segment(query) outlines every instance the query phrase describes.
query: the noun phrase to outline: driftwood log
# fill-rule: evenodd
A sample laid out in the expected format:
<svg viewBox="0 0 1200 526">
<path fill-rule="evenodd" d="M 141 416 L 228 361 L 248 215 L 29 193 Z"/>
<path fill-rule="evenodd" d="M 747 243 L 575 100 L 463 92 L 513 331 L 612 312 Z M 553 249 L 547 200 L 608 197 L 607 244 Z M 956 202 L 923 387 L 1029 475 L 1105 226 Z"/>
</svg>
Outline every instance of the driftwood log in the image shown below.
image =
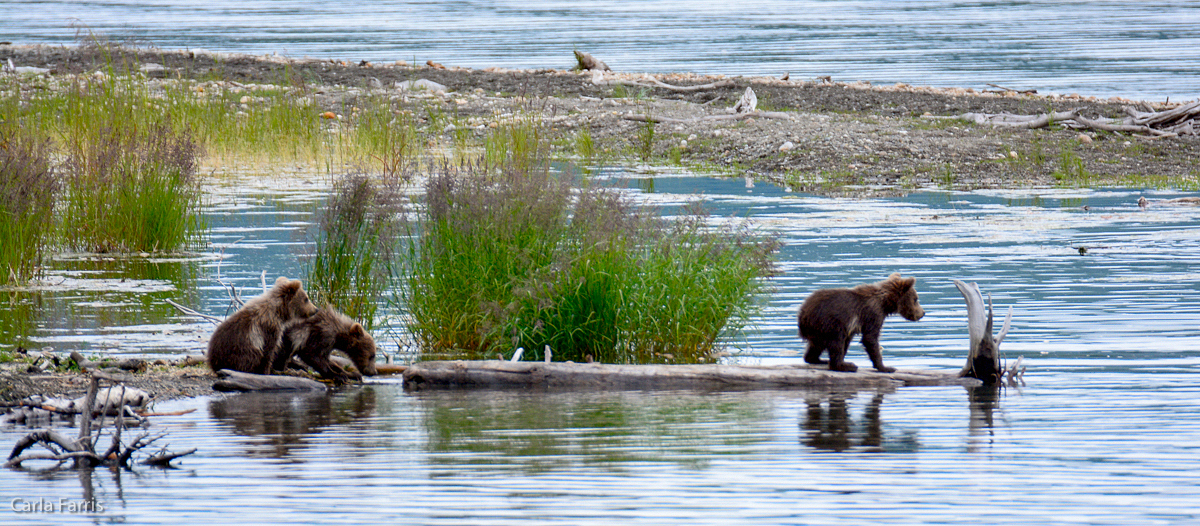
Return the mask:
<svg viewBox="0 0 1200 526">
<path fill-rule="evenodd" d="M 595 70 L 590 81 L 596 86 L 618 86 L 637 87 L 651 89 L 659 88 L 677 92 L 690 92 L 710 90 L 737 86 L 736 82 L 732 80 L 723 80 L 705 84 L 681 86 L 665 83 L 647 74 L 642 76 L 638 81 L 614 76 L 607 76 L 603 70 Z"/>
<path fill-rule="evenodd" d="M 679 119 L 660 116 L 631 114 L 621 117 L 625 120 L 640 122 L 668 123 L 673 124 L 703 122 L 735 121 L 748 120 L 754 118 L 760 118 L 790 120 L 791 118 L 787 113 L 778 112 L 756 111 L 732 114 L 724 114 L 704 116 L 688 119 Z"/>
<path fill-rule="evenodd" d="M 737 121 L 755 118 L 762 118 L 790 120 L 791 116 L 786 113 L 778 112 L 761 111 L 757 110 L 757 98 L 752 88 L 748 86 L 743 95 L 732 109 L 733 114 L 722 114 L 701 116 L 688 119 L 679 119 L 667 117 L 648 115 L 636 115 L 632 114 L 623 116 L 623 120 L 658 123 L 686 123 L 724 121 Z"/>
<path fill-rule="evenodd" d="M 431 361 L 412 364 L 402 373 L 406 390 L 498 388 L 561 390 L 645 390 L 668 389 L 722 390 L 777 389 L 881 388 L 924 385 L 995 385 L 1006 376 L 1013 382 L 1023 371 L 1020 358 L 1008 371 L 1001 366 L 999 347 L 1011 327 L 1012 312 L 1010 308 L 997 337 L 993 337 L 993 314 L 989 295 L 986 312 L 983 295 L 976 284 L 953 280 L 967 302 L 970 348 L 966 365 L 960 372 L 898 371 L 891 373 L 864 370 L 852 373 L 831 371 L 824 365 L 755 366 L 716 364 L 681 365 L 631 365 L 561 362 L 520 362 L 522 349 L 516 350 L 512 360 L 462 361 Z"/>
<path fill-rule="evenodd" d="M 924 385 L 980 385 L 977 379 L 960 377 L 955 373 L 904 371 L 885 373 L 867 371 L 848 373 L 831 371 L 821 366 L 751 366 L 712 364 L 692 365 L 626 365 L 561 362 L 515 362 L 500 360 L 481 361 L 439 361 L 421 362 L 410 365 L 403 374 L 405 388 L 409 390 L 426 390 L 472 388 L 509 388 L 563 390 L 643 390 L 666 389 L 731 390 L 807 388 L 816 389 L 841 388 L 873 388 Z"/>
<path fill-rule="evenodd" d="M 926 119 L 941 119 L 963 120 L 979 124 L 988 124 L 993 126 L 1035 129 L 1057 124 L 1076 129 L 1087 129 L 1148 135 L 1160 138 L 1188 135 L 1193 136 L 1200 135 L 1200 125 L 1195 120 L 1200 117 L 1200 100 L 1168 110 L 1144 112 L 1131 107 L 1123 108 L 1128 117 L 1120 119 L 1103 118 L 1099 117 L 1093 119 L 1079 115 L 1079 110 L 1032 115 L 969 113 L 951 116 L 939 116 L 925 115 Z"/>
<path fill-rule="evenodd" d="M 101 465 L 117 468 L 129 468 L 133 454 L 162 438 L 165 434 L 151 435 L 146 431 L 128 444 L 123 441 L 122 434 L 130 419 L 137 424 L 144 422 L 130 404 L 144 406 L 150 397 L 143 392 L 123 385 L 125 379 L 98 370 L 95 363 L 86 360 L 76 351 L 70 356 L 90 378 L 87 394 L 80 400 L 72 401 L 70 409 L 79 411 L 79 437 L 72 439 L 52 429 L 38 430 L 17 441 L 3 466 L 7 468 L 21 468 L 24 462 L 37 461 L 51 461 L 60 464 L 70 461 L 74 468 L 85 469 Z M 171 460 L 194 453 L 195 449 L 172 454 L 165 449 L 147 459 L 144 463 L 167 468 Z M 96 448 L 102 434 L 108 413 L 116 415 L 112 422 L 114 426 L 110 432 L 111 444 L 102 454 Z M 40 443 L 47 452 L 25 452 Z M 101 380 L 116 384 L 104 389 L 98 387 Z M 67 409 L 60 408 L 55 411 L 68 412 Z"/>
<path fill-rule="evenodd" d="M 222 369 L 216 373 L 220 379 L 212 385 L 214 390 L 225 392 L 238 391 L 267 391 L 290 390 L 324 390 L 328 388 L 323 383 L 310 379 L 292 376 L 280 375 L 261 375 L 241 372 L 226 369 Z"/>
</svg>

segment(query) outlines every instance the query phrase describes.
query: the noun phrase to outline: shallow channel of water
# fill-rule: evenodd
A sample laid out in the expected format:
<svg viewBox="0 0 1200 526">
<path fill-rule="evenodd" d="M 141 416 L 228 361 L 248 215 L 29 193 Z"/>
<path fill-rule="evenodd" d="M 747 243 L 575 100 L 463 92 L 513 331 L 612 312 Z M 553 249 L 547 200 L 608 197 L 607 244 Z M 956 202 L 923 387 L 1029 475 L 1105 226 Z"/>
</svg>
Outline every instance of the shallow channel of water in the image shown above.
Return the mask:
<svg viewBox="0 0 1200 526">
<path fill-rule="evenodd" d="M 660 174 L 625 182 L 639 196 L 668 210 L 689 199 L 704 199 L 717 218 L 746 218 L 783 234 L 779 279 L 763 314 L 730 359 L 745 363 L 795 363 L 803 347 L 795 335 L 794 308 L 815 288 L 875 281 L 894 271 L 916 276 L 927 317 L 916 324 L 892 318 L 882 334 L 885 360 L 892 366 L 952 370 L 962 367 L 967 346 L 965 305 L 950 279 L 977 281 L 1000 309 L 1015 308 L 1014 327 L 1002 348 L 1009 359 L 1024 355 L 1028 368 L 1025 385 L 1006 388 L 997 398 L 955 387 L 848 392 L 405 393 L 395 380 L 378 380 L 329 395 L 219 396 L 160 403 L 157 410 L 198 409 L 185 416 L 152 418 L 151 431 L 165 431 L 172 449 L 200 448 L 175 470 L 138 469 L 136 473 L 46 473 L 0 470 L 0 523 L 329 523 L 514 524 L 522 523 L 775 524 L 964 522 L 985 516 L 988 523 L 1141 524 L 1194 522 L 1200 489 L 1200 295 L 1200 208 L 1154 205 L 1141 211 L 1131 190 L 915 191 L 903 197 L 861 199 L 802 196 L 762 183 L 748 189 L 743 181 Z M 185 320 L 159 304 L 165 296 L 220 315 L 229 303 L 216 275 L 254 294 L 263 276 L 296 275 L 312 211 L 322 200 L 327 184 L 288 176 L 286 185 L 267 176 L 213 185 L 206 208 L 212 247 L 195 257 L 173 259 L 68 257 L 55 262 L 48 290 L 24 295 L 37 345 L 120 354 L 201 353 L 212 325 Z M 16 499 L 77 499 L 93 496 L 105 511 L 93 514 L 17 514 L 9 505 Z M 29 430 L 0 427 L 0 444 L 10 444 Z M 0 314 L 6 329 L 26 312 L 9 307 Z M 862 348 L 854 344 L 848 359 L 867 364 Z M 1181 194 L 1147 191 L 1152 202 Z"/>
</svg>

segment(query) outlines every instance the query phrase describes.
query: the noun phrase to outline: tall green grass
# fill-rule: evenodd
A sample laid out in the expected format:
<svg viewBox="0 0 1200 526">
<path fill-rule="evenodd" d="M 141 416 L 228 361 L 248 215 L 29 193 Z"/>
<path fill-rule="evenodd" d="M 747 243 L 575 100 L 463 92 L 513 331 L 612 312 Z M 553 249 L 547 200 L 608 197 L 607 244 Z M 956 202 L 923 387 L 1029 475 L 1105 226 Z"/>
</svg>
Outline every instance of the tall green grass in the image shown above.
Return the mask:
<svg viewBox="0 0 1200 526">
<path fill-rule="evenodd" d="M 177 133 L 165 125 L 143 129 L 113 122 L 110 126 L 92 130 L 87 134 L 73 139 L 64 168 L 67 201 L 61 212 L 64 245 L 75 249 L 98 252 L 126 251 L 149 252 L 166 252 L 184 249 L 196 241 L 203 228 L 199 214 L 201 194 L 195 171 L 197 145 L 186 133 Z"/>
<path fill-rule="evenodd" d="M 524 346 L 529 358 L 540 359 L 545 345 L 552 347 L 554 359 L 619 363 L 674 362 L 694 363 L 710 360 L 720 338 L 732 335 L 745 324 L 757 306 L 756 297 L 771 269 L 771 256 L 777 243 L 748 231 L 708 230 L 703 214 L 688 214 L 684 220 L 668 221 L 652 211 L 637 206 L 615 191 L 589 186 L 578 187 L 544 169 L 530 172 L 509 167 L 498 173 L 480 166 L 446 169 L 429 179 L 425 201 L 404 253 L 403 302 L 412 318 L 412 329 L 424 354 L 474 358 L 494 357 Z"/>
<path fill-rule="evenodd" d="M 9 119 L 0 121 L 0 285 L 23 282 L 36 277 L 40 270 L 44 252 L 53 239 L 53 210 L 59 187 L 50 158 L 51 152 L 49 140 L 29 129 L 22 130 L 21 122 Z"/>
<path fill-rule="evenodd" d="M 317 302 L 333 306 L 364 325 L 369 330 L 375 325 L 377 309 L 384 292 L 392 287 L 392 269 L 398 236 L 402 178 L 387 175 L 380 181 L 374 181 L 364 173 L 348 173 L 335 180 L 333 192 L 318 222 L 319 232 L 311 258 L 306 266 L 307 286 Z"/>
</svg>

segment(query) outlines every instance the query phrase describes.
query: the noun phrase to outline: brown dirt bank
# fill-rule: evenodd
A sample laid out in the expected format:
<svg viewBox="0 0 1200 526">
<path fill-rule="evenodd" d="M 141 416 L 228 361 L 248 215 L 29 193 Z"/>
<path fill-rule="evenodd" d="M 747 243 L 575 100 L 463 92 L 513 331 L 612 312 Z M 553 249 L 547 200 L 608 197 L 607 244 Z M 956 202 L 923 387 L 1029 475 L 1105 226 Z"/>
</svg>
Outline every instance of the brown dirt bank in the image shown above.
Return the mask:
<svg viewBox="0 0 1200 526">
<path fill-rule="evenodd" d="M 9 364 L 0 369 L 0 401 L 18 401 L 33 395 L 73 398 L 86 394 L 89 383 L 88 375 L 76 372 L 28 372 L 23 365 Z M 120 374 L 129 380 L 124 384 L 141 389 L 151 394 L 155 400 L 167 400 L 213 394 L 212 384 L 218 379 L 205 365 L 183 367 L 174 365 L 152 367 L 146 371 Z"/>
<path fill-rule="evenodd" d="M 674 161 L 720 171 L 734 171 L 791 185 L 798 190 L 822 193 L 867 193 L 865 186 L 886 185 L 889 192 L 929 186 L 961 188 L 1119 185 L 1136 187 L 1169 186 L 1193 189 L 1200 185 L 1200 139 L 1189 137 L 1152 140 L 1127 134 L 1077 131 L 1059 128 L 1024 130 L 994 128 L 953 120 L 929 120 L 922 115 L 947 116 L 966 112 L 1030 114 L 1077 109 L 1089 117 L 1122 115 L 1122 106 L 1142 105 L 1158 111 L 1170 105 L 1116 99 L 975 92 L 971 90 L 764 78 L 733 78 L 736 86 L 688 93 L 657 89 L 617 88 L 592 84 L 591 75 L 552 69 L 520 71 L 344 61 L 86 46 L 70 47 L 0 45 L 0 63 L 10 58 L 15 65 L 47 68 L 51 74 L 76 74 L 108 69 L 142 71 L 149 77 L 186 78 L 219 82 L 279 84 L 311 88 L 333 112 L 353 106 L 357 98 L 370 89 L 393 90 L 396 82 L 426 78 L 448 88 L 433 100 L 463 116 L 491 117 L 506 107 L 543 111 L 547 122 L 566 137 L 586 128 L 600 150 L 628 157 L 641 124 L 622 117 L 637 114 L 683 118 L 724 113 L 749 85 L 757 92 L 760 109 L 787 112 L 791 120 L 758 119 L 740 122 L 659 124 L 654 129 L 654 162 Z M 677 85 L 707 83 L 717 78 L 688 75 L 657 75 L 658 80 Z"/>
</svg>

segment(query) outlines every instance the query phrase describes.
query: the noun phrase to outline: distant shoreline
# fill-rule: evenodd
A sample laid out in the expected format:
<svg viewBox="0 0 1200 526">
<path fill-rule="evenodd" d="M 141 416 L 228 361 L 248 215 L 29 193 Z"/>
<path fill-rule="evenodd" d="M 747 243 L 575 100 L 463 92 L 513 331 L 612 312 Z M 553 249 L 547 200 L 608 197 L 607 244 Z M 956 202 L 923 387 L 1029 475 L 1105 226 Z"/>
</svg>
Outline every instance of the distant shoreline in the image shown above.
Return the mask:
<svg viewBox="0 0 1200 526">
<path fill-rule="evenodd" d="M 459 114 L 487 119 L 500 110 L 540 111 L 554 132 L 567 135 L 586 128 L 601 149 L 625 150 L 641 124 L 625 118 L 634 115 L 652 115 L 685 120 L 655 127 L 655 158 L 706 171 L 768 180 L 800 191 L 825 194 L 901 193 L 918 189 L 1027 188 L 1069 186 L 1195 189 L 1200 186 L 1200 140 L 1194 136 L 1158 140 L 1124 133 L 1080 131 L 1055 127 L 1031 130 L 993 127 L 956 120 L 931 120 L 922 116 L 951 116 L 970 112 L 1032 114 L 1076 109 L 1090 118 L 1122 116 L 1124 106 L 1157 111 L 1178 105 L 1113 98 L 1028 94 L 900 85 L 874 86 L 860 82 L 667 74 L 653 76 L 661 82 L 680 86 L 732 79 L 731 87 L 690 92 L 594 85 L 591 74 L 551 69 L 529 70 L 473 69 L 398 61 L 385 64 L 309 58 L 87 46 L 2 45 L 0 63 L 11 59 L 16 67 L 44 68 L 49 75 L 79 75 L 109 68 L 141 72 L 149 78 L 179 78 L 207 82 L 274 84 L 290 82 L 313 86 L 326 107 L 336 113 L 373 85 L 395 94 L 398 81 L 426 79 L 444 86 L 447 91 L 427 100 Z M 697 117 L 724 114 L 748 86 L 756 92 L 760 109 L 788 113 L 790 120 L 752 119 L 735 122 L 688 121 Z M 1059 166 L 1068 161 L 1080 165 L 1088 177 L 1080 181 L 1063 177 Z M 634 82 L 646 75 L 620 74 L 616 77 Z"/>
</svg>

